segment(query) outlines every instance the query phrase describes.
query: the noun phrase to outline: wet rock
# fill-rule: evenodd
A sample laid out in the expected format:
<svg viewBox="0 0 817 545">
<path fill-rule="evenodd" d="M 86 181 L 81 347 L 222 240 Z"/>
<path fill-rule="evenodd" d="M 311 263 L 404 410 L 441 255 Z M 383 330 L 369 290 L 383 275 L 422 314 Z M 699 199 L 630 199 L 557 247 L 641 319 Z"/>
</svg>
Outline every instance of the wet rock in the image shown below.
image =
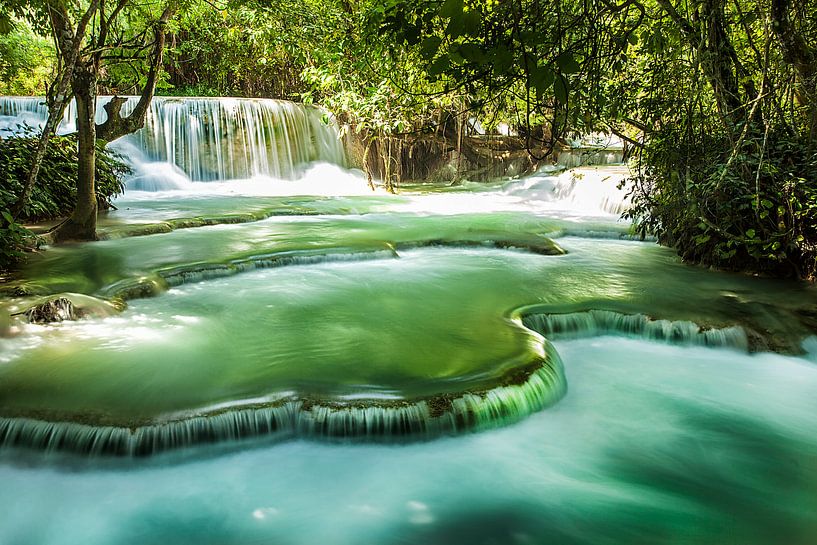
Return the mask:
<svg viewBox="0 0 817 545">
<path fill-rule="evenodd" d="M 75 320 L 80 317 L 71 300 L 65 297 L 57 297 L 59 298 L 49 300 L 41 304 L 32 307 L 24 313 L 26 320 L 31 323 L 48 323 L 61 322 L 67 320 Z"/>
</svg>

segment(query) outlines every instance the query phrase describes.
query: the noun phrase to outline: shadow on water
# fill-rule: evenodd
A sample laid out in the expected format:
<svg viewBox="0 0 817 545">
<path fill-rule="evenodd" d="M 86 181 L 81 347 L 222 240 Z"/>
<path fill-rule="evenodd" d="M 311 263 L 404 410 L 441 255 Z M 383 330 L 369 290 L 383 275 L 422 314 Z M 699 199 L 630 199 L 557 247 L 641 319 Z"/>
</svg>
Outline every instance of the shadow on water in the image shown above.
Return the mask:
<svg viewBox="0 0 817 545">
<path fill-rule="evenodd" d="M 536 505 L 524 503 L 513 503 L 491 508 L 469 509 L 447 514 L 446 520 L 424 526 L 412 524 L 394 530 L 395 537 L 386 543 L 393 545 L 423 544 L 428 545 L 503 545 L 520 544 L 555 545 L 577 545 L 582 542 L 574 538 L 565 529 L 559 527 L 558 514 L 554 513 L 544 512 Z"/>
<path fill-rule="evenodd" d="M 109 542 L 121 545 L 288 545 L 291 541 L 279 536 L 265 524 L 253 529 L 239 521 L 228 516 L 220 509 L 211 504 L 206 504 L 199 499 L 192 499 L 193 506 L 188 502 L 163 502 L 145 509 L 129 513 L 126 519 L 119 523 Z"/>
<path fill-rule="evenodd" d="M 394 532 L 398 537 L 388 543 L 395 545 L 421 544 L 432 545 L 655 545 L 685 543 L 721 543 L 716 540 L 706 540 L 696 528 L 700 522 L 696 517 L 643 506 L 636 508 L 626 505 L 592 504 L 582 505 L 581 500 L 575 505 L 556 504 L 546 505 L 525 503 L 505 504 L 490 508 L 472 509 L 447 514 L 446 520 L 420 529 L 416 526 L 403 528 Z"/>
<path fill-rule="evenodd" d="M 618 480 L 642 490 L 660 494 L 696 507 L 709 515 L 701 528 L 708 539 L 695 542 L 749 544 L 814 544 L 817 534 L 814 514 L 817 510 L 817 454 L 811 446 L 781 434 L 769 424 L 732 412 L 697 406 L 687 402 L 674 401 L 669 403 L 673 411 L 681 416 L 680 425 L 688 432 L 667 443 L 634 449 L 632 444 L 619 444 L 608 453 L 606 471 Z"/>
</svg>

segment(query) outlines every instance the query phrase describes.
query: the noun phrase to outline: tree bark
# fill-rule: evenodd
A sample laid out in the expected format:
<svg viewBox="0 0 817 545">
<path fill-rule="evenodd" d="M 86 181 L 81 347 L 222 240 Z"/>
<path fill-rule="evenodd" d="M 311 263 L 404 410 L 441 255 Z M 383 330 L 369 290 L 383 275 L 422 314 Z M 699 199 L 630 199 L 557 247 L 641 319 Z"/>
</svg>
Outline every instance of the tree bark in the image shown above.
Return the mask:
<svg viewBox="0 0 817 545">
<path fill-rule="evenodd" d="M 93 63 L 76 64 L 72 83 L 77 109 L 78 151 L 78 165 L 77 198 L 76 206 L 72 215 L 55 230 L 53 236 L 55 242 L 96 240 L 97 203 L 95 185 L 96 155 L 96 126 L 95 122 L 97 83 L 97 71 Z"/>
<path fill-rule="evenodd" d="M 746 113 L 739 91 L 736 61 L 737 55 L 726 31 L 725 0 L 701 0 L 700 5 L 700 20 L 690 21 L 679 14 L 670 0 L 656 0 L 659 5 L 678 27 L 688 43 L 698 56 L 705 76 L 715 96 L 716 106 L 725 127 L 731 134 L 739 123 L 744 122 Z"/>
<path fill-rule="evenodd" d="M 109 118 L 105 123 L 97 125 L 95 120 L 98 76 L 103 59 L 102 54 L 107 44 L 103 43 L 108 34 L 108 30 L 112 22 L 129 1 L 119 0 L 110 16 L 106 18 L 103 2 L 99 11 L 100 33 L 94 46 L 95 52 L 75 63 L 72 79 L 72 87 L 77 105 L 78 159 L 77 205 L 71 216 L 54 230 L 53 239 L 56 243 L 75 240 L 96 240 L 97 202 L 95 187 L 96 151 L 97 139 L 108 142 L 143 127 L 149 106 L 154 94 L 162 61 L 167 23 L 176 11 L 175 6 L 168 6 L 163 12 L 154 29 L 155 39 L 152 50 L 151 67 L 139 102 L 129 116 L 123 118 L 120 110 L 126 100 L 116 96 L 105 108 Z"/>
<path fill-rule="evenodd" d="M 817 51 L 806 42 L 802 35 L 798 32 L 790 18 L 791 0 L 771 0 L 771 15 L 772 29 L 780 45 L 784 60 L 789 64 L 793 66 L 800 82 L 800 96 L 801 102 L 814 102 L 817 98 Z"/>
</svg>

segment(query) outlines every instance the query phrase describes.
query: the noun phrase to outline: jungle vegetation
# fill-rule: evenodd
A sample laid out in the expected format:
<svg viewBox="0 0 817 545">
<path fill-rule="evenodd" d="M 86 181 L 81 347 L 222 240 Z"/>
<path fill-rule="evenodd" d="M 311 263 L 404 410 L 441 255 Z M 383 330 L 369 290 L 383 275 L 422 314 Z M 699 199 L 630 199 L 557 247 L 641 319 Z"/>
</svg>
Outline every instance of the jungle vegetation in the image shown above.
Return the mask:
<svg viewBox="0 0 817 545">
<path fill-rule="evenodd" d="M 96 93 L 140 93 L 147 105 L 153 94 L 260 96 L 314 102 L 327 108 L 367 142 L 402 140 L 429 134 L 456 138 L 474 117 L 490 130 L 503 122 L 514 128 L 531 154 L 542 160 L 565 138 L 601 130 L 618 135 L 636 150 L 630 160 L 634 176 L 626 183 L 635 205 L 628 214 L 641 234 L 653 234 L 688 261 L 728 269 L 813 279 L 817 268 L 817 0 L 382 0 L 196 0 L 136 3 L 126 0 L 0 0 L 0 71 L 4 93 L 44 93 L 56 114 L 67 98 L 76 97 L 88 112 Z M 93 238 L 96 201 L 91 183 L 97 140 L 107 141 L 139 126 L 138 116 L 109 133 L 87 122 L 79 131 L 79 202 L 64 231 L 65 238 Z M 16 205 L 5 210 L 1 236 L 7 237 L 32 193 L 28 179 Z"/>
</svg>

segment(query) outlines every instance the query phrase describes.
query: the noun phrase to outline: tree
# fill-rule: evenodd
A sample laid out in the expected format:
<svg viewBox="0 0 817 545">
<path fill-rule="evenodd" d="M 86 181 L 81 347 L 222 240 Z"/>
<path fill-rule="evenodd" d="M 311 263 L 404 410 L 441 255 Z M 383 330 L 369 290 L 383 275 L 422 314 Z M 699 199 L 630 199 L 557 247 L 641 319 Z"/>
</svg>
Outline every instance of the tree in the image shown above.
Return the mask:
<svg viewBox="0 0 817 545">
<path fill-rule="evenodd" d="M 98 139 L 107 143 L 142 127 L 154 93 L 161 68 L 168 22 L 178 9 L 174 1 L 159 7 L 155 4 L 137 5 L 127 0 L 92 0 L 83 4 L 66 0 L 44 0 L 40 2 L 4 2 L 17 16 L 26 18 L 38 28 L 51 34 L 57 49 L 57 66 L 47 93 L 48 116 L 42 131 L 25 187 L 10 214 L 15 218 L 24 207 L 36 182 L 40 167 L 50 139 L 54 134 L 68 104 L 72 98 L 76 101 L 78 149 L 77 203 L 73 214 L 52 232 L 55 242 L 70 240 L 93 240 L 96 236 L 97 205 L 95 183 L 96 143 Z M 125 99 L 115 96 L 105 107 L 109 119 L 100 125 L 96 124 L 96 109 L 100 75 L 105 67 L 119 63 L 133 63 L 143 59 L 146 51 L 149 66 L 137 105 L 124 117 L 121 112 Z"/>
<path fill-rule="evenodd" d="M 630 216 L 643 232 L 652 232 L 688 260 L 724 267 L 809 276 L 817 275 L 817 145 L 817 105 L 815 98 L 817 67 L 817 12 L 814 1 L 768 0 L 561 0 L 557 2 L 468 0 L 400 0 L 389 2 L 379 27 L 424 60 L 427 75 L 445 82 L 447 89 L 468 89 L 474 107 L 520 112 L 520 127 L 529 137 L 543 120 L 551 130 L 539 133 L 550 146 L 565 132 L 584 133 L 602 128 L 616 133 L 641 148 L 631 188 L 636 205 Z"/>
</svg>

